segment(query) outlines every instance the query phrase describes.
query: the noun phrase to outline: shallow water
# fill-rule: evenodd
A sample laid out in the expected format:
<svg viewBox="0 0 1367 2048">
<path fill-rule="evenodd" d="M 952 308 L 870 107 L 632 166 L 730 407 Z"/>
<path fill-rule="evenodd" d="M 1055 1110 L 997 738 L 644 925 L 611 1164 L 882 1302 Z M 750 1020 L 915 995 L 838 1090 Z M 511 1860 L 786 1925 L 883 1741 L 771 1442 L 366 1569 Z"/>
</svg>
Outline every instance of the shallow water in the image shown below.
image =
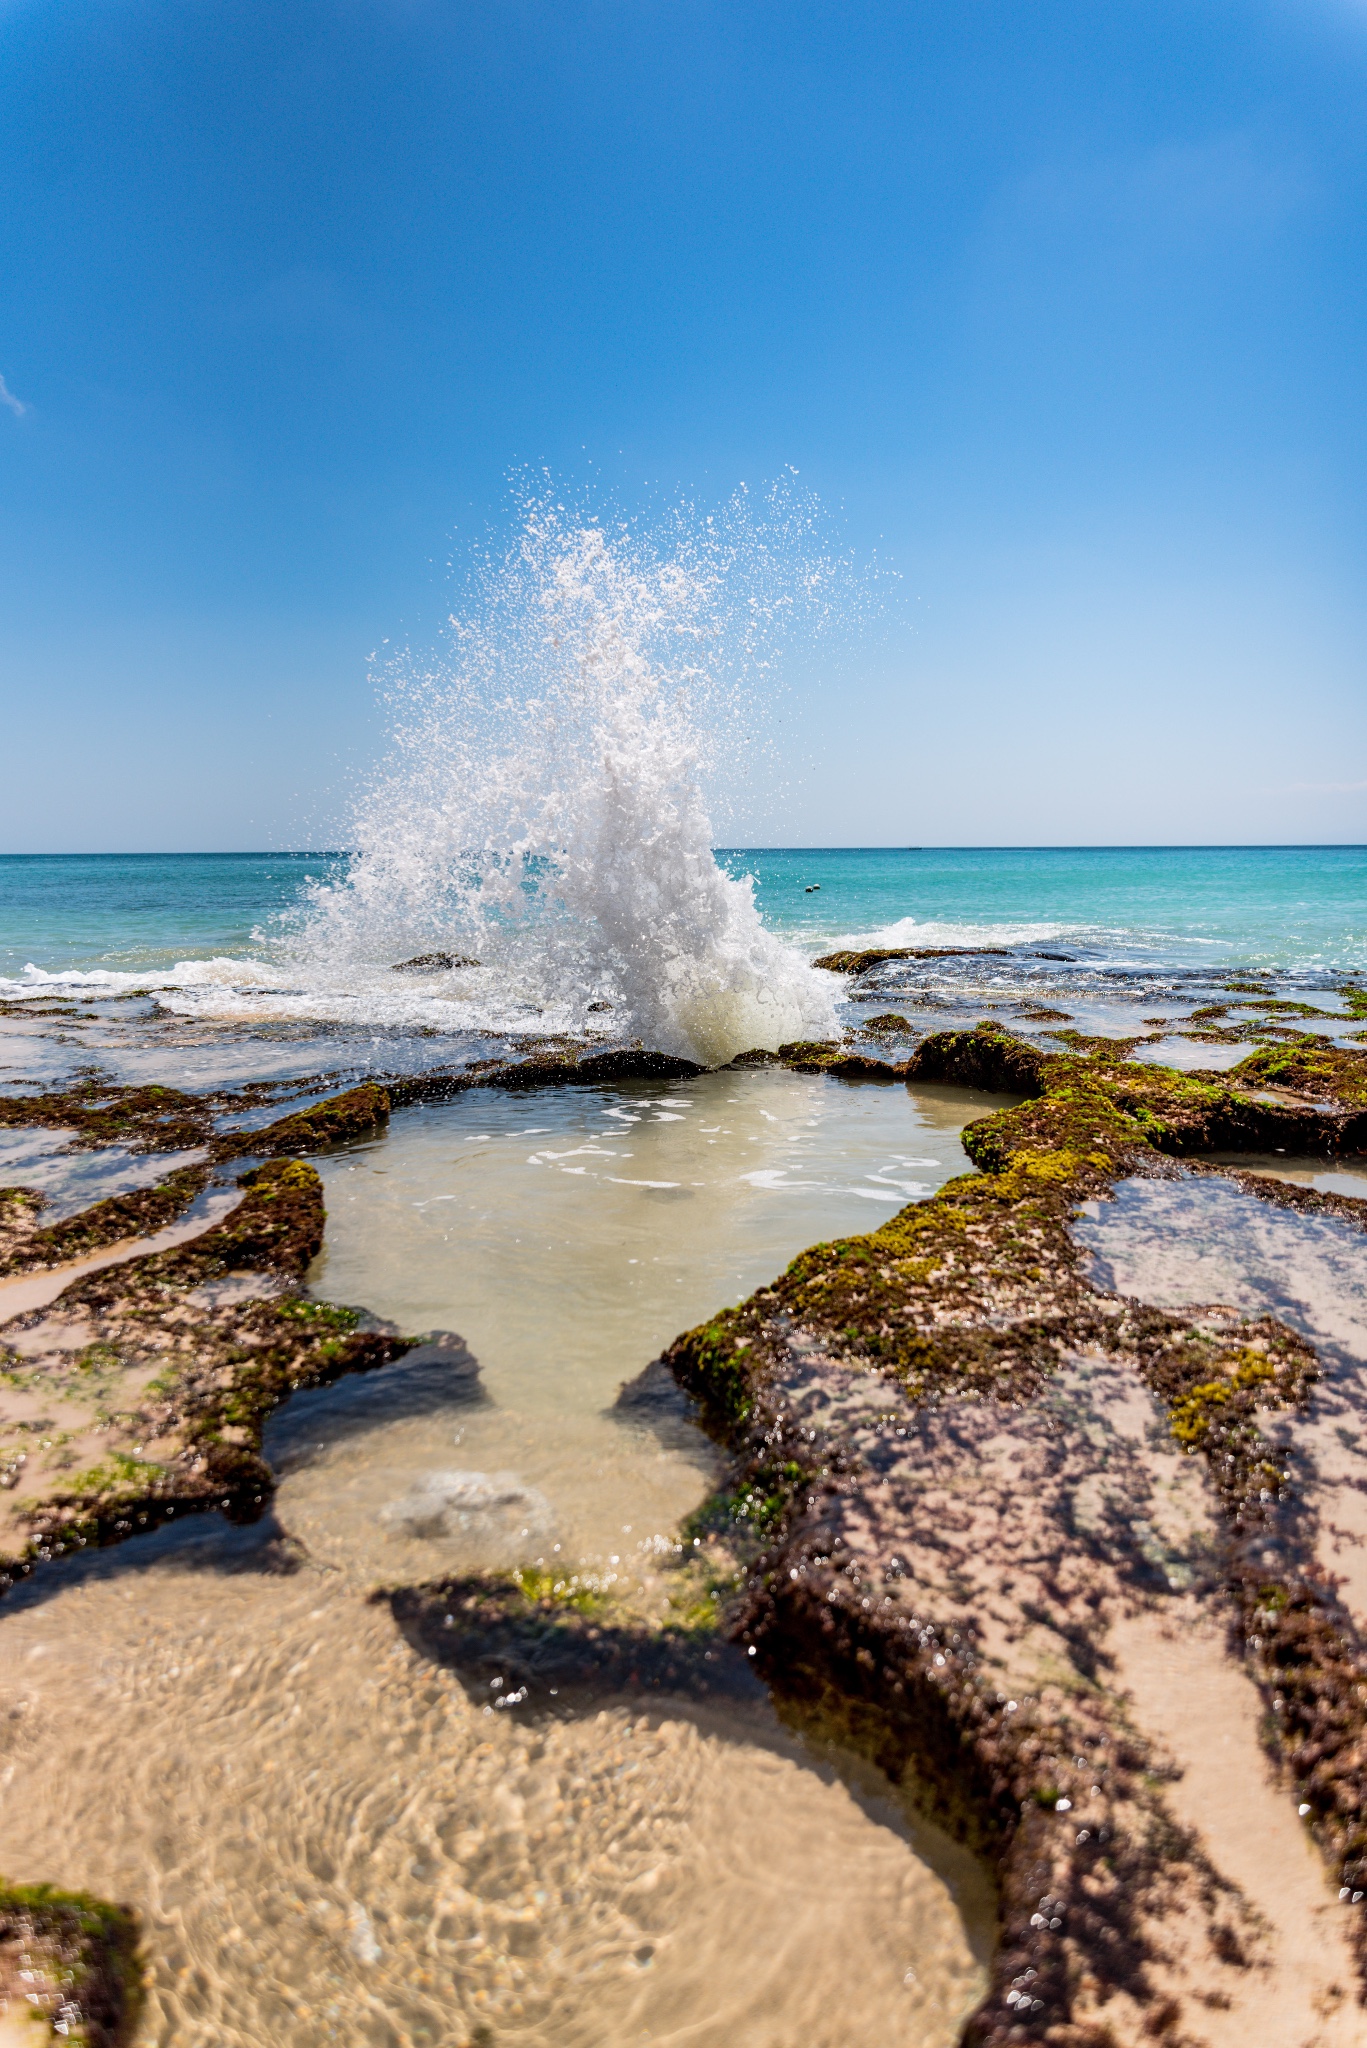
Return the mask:
<svg viewBox="0 0 1367 2048">
<path fill-rule="evenodd" d="M 1095 1277 L 1104 1285 L 1162 1307 L 1222 1303 L 1254 1313 L 1271 1312 L 1311 1339 L 1339 1378 L 1355 1385 L 1367 1360 L 1367 1234 L 1337 1217 L 1291 1213 L 1230 1182 L 1203 1176 L 1179 1181 L 1135 1180 L 1119 1184 L 1112 1200 L 1087 1204 L 1075 1234 L 1093 1252 Z M 1331 1177 L 1320 1161 L 1320 1176 Z"/>
<path fill-rule="evenodd" d="M 369 1567 L 413 1579 L 456 1564 L 562 1556 L 619 1574 L 644 1561 L 708 1490 L 713 1454 L 698 1432 L 612 1409 L 619 1389 L 677 1334 L 775 1275 L 795 1252 L 820 1237 L 866 1230 L 968 1166 L 957 1136 L 964 1122 L 1001 1102 L 963 1090 L 860 1084 L 763 1071 L 702 1076 L 684 1086 L 565 1090 L 522 1096 L 487 1090 L 394 1117 L 386 1136 L 321 1160 L 329 1209 L 328 1243 L 310 1278 L 322 1296 L 361 1303 L 409 1328 L 456 1328 L 478 1359 L 484 1402 L 473 1401 L 463 1381 L 443 1404 L 437 1387 L 401 1402 L 402 1372 L 297 1399 L 272 1431 L 267 1453 L 289 1466 L 280 1511 L 311 1544 L 333 1545 L 333 1503 L 339 1488 L 354 1494 Z M 454 1504 L 441 1539 L 411 1533 L 434 1519 L 414 1492 L 440 1473 L 453 1496 L 463 1474 L 510 1475 L 523 1492 L 499 1507 Z"/>
<path fill-rule="evenodd" d="M 993 1931 L 991 1891 L 968 1856 L 900 1810 L 885 1785 L 787 1734 L 762 1698 L 709 1708 L 622 1704 L 533 1724 L 479 1702 L 408 1647 L 369 1590 L 466 1565 L 554 1555 L 667 1598 L 668 1538 L 710 1485 L 711 1453 L 676 1405 L 649 1422 L 611 1410 L 618 1386 L 682 1327 L 771 1274 L 813 1238 L 868 1226 L 966 1166 L 955 1133 L 987 1099 L 757 1071 L 662 1087 L 513 1096 L 484 1091 L 394 1117 L 387 1135 L 323 1159 L 330 1224 L 314 1287 L 404 1322 L 461 1330 L 480 1363 L 478 1391 L 455 1350 L 298 1399 L 282 1413 L 267 1446 L 283 1473 L 272 1526 L 229 1532 L 214 1517 L 52 1569 L 10 1599 L 0 1620 L 0 1715 L 9 1792 L 0 1815 L 0 1869 L 125 1897 L 145 1916 L 154 1979 L 143 2048 L 246 2048 L 246 2044 L 524 2042 L 531 2048 L 614 2048 L 648 2040 L 714 2048 L 843 2048 L 852 2038 L 945 2048 L 981 1991 Z M 442 1475 L 436 1520 L 411 1508 L 431 1474 Z"/>
<path fill-rule="evenodd" d="M 205 1155 L 201 1152 L 135 1154 L 120 1146 L 73 1150 L 69 1143 L 70 1134 L 38 1127 L 0 1132 L 0 1186 L 21 1186 L 41 1192 L 45 1198 L 41 1221 L 46 1228 L 107 1197 L 149 1186 L 175 1170 L 196 1163 Z"/>
<path fill-rule="evenodd" d="M 1367 1627 L 1367 1481 L 1362 1458 L 1367 1438 L 1367 1233 L 1343 1217 L 1292 1213 L 1234 1184 L 1205 1176 L 1173 1182 L 1134 1181 L 1120 1184 L 1112 1201 L 1090 1204 L 1075 1229 L 1093 1255 L 1094 1276 L 1104 1285 L 1165 1307 L 1223 1303 L 1253 1313 L 1270 1313 L 1313 1341 L 1320 1368 L 1305 1409 L 1264 1412 L 1259 1426 L 1288 1452 L 1300 1538 L 1307 1543 L 1359 1628 Z M 1362 1175 L 1326 1168 L 1323 1161 L 1289 1161 L 1280 1166 L 1285 1178 L 1329 1185 L 1328 1192 L 1367 1194 Z"/>
<path fill-rule="evenodd" d="M 1367 1199 L 1367 1158 L 1355 1156 L 1329 1164 L 1321 1157 L 1294 1157 L 1283 1151 L 1263 1154 L 1214 1153 L 1207 1156 L 1210 1164 L 1232 1166 L 1239 1170 L 1262 1174 L 1323 1193 L 1344 1195 L 1357 1199 Z"/>
<path fill-rule="evenodd" d="M 337 1575 L 309 1564 L 293 1577 L 216 1569 L 233 1540 L 194 1567 L 193 1543 L 153 1568 L 96 1570 L 6 1617 L 1 1685 L 10 1776 L 0 1851 L 9 1873 L 90 1886 L 136 1904 L 146 1924 L 155 1984 L 141 2040 L 189 2048 L 258 2048 L 262 2041 L 455 2044 L 476 2040 L 560 2044 L 846 2042 L 851 2037 L 946 2045 L 982 1982 L 959 1902 L 984 1946 L 987 1898 L 965 1857 L 879 1800 L 859 1796 L 758 1707 L 713 1715 L 660 1702 L 648 1714 L 626 1705 L 532 1727 L 470 1705 L 454 1677 L 421 1662 Z"/>
<path fill-rule="evenodd" d="M 123 1239 L 97 1252 L 28 1273 L 0 1276 L 0 1324 L 52 1302 L 69 1286 L 83 1276 L 186 1243 L 216 1225 L 238 1204 L 240 1192 L 212 1185 L 194 1201 L 181 1219 L 146 1237 Z M 24 1350 L 24 1342 L 15 1338 L 15 1347 Z"/>
</svg>

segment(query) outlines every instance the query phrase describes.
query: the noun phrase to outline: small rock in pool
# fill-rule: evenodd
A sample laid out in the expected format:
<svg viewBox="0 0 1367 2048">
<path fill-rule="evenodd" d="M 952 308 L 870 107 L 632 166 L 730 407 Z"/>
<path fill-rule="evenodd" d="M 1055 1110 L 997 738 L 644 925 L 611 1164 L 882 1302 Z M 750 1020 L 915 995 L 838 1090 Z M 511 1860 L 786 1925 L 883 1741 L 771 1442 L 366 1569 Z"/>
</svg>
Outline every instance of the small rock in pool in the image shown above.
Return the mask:
<svg viewBox="0 0 1367 2048">
<path fill-rule="evenodd" d="M 466 1536 L 476 1538 L 522 1533 L 542 1535 L 552 1526 L 551 1504 L 540 1491 L 525 1484 L 515 1473 L 504 1471 L 491 1474 L 465 1470 L 438 1470 L 422 1475 L 403 1497 L 380 1510 L 381 1521 L 409 1536 L 430 1541 Z"/>
<path fill-rule="evenodd" d="M 350 1937 L 348 1945 L 354 1957 L 363 1964 L 370 1966 L 381 1960 L 382 1951 L 374 1933 L 373 1926 L 366 1909 L 358 1904 L 353 1906 L 349 1918 Z"/>
</svg>

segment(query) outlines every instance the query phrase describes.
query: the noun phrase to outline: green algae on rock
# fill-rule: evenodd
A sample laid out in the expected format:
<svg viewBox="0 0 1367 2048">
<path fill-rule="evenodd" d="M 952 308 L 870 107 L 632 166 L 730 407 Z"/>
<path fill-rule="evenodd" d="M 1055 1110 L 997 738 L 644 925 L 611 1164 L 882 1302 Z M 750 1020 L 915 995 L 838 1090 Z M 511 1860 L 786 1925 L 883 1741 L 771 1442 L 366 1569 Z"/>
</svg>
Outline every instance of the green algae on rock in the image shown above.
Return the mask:
<svg viewBox="0 0 1367 2048">
<path fill-rule="evenodd" d="M 290 1160 L 262 1165 L 243 1176 L 243 1199 L 221 1222 L 188 1243 L 98 1271 L 73 1282 L 52 1304 L 10 1319 L 0 1360 L 5 1419 L 0 1428 L 0 1483 L 6 1494 L 0 1540 L 11 1553 L 0 1561 L 0 1592 L 41 1562 L 65 1551 L 119 1541 L 183 1513 L 217 1507 L 236 1520 L 254 1520 L 274 1490 L 273 1476 L 259 1453 L 265 1420 L 294 1391 L 389 1363 L 411 1349 L 415 1340 L 360 1329 L 357 1312 L 301 1298 L 295 1289 L 323 1240 L 322 1186 L 312 1166 Z"/>
<path fill-rule="evenodd" d="M 912 1028 L 908 1019 L 899 1012 L 884 1012 L 863 1020 L 860 1028 L 862 1032 L 875 1036 L 891 1036 L 907 1034 Z"/>
<path fill-rule="evenodd" d="M 301 1111 L 294 1112 L 263 1127 L 242 1129 L 215 1138 L 212 1148 L 213 1157 L 222 1160 L 243 1156 L 269 1157 L 319 1150 L 331 1145 L 352 1141 L 388 1121 L 391 1096 L 378 1084 L 367 1082 Z"/>
<path fill-rule="evenodd" d="M 73 1149 L 89 1149 L 119 1145 L 140 1151 L 189 1151 L 207 1142 L 213 1133 L 215 1116 L 226 1101 L 246 1103 L 270 1097 L 264 1086 L 242 1091 L 234 1098 L 193 1095 L 158 1085 L 126 1086 L 89 1074 L 65 1089 L 41 1091 L 31 1095 L 0 1095 L 0 1128 L 34 1126 L 70 1131 Z"/>
<path fill-rule="evenodd" d="M 170 1151 L 191 1149 L 203 1142 L 208 1133 L 210 1112 L 204 1099 L 159 1086 L 122 1088 L 91 1079 L 60 1091 L 47 1091 L 30 1096 L 0 1096 L 0 1127 L 32 1125 L 71 1129 L 75 1147 L 93 1148 L 122 1144 L 141 1150 Z"/>
<path fill-rule="evenodd" d="M 148 1188 L 109 1197 L 54 1225 L 42 1226 L 40 1218 L 47 1199 L 36 1190 L 0 1189 L 0 1274 L 26 1272 L 65 1264 L 122 1241 L 148 1236 L 177 1220 L 204 1190 L 210 1177 L 207 1165 L 179 1168 Z"/>
<path fill-rule="evenodd" d="M 898 1078 L 899 1070 L 893 1063 L 856 1051 L 837 1041 L 800 1041 L 780 1045 L 777 1056 L 782 1064 L 799 1073 L 824 1073 L 836 1078 L 892 1081 Z"/>
<path fill-rule="evenodd" d="M 1361 1054 L 1339 1046 L 1324 1037 L 1298 1035 L 1292 1042 L 1255 1052 L 1230 1071 L 1230 1080 L 1242 1086 L 1283 1089 L 1333 1106 L 1367 1110 L 1367 1063 Z M 1342 1149 L 1351 1150 L 1367 1141 L 1367 1116 L 1362 1116 Z"/>
<path fill-rule="evenodd" d="M 0 1880 L 0 2018 L 23 2019 L 34 2041 L 60 2039 L 83 2048 L 128 2048 L 142 2002 L 142 1977 L 136 1923 L 128 1910 L 83 1893 L 62 1891 L 46 1885 L 19 1886 Z"/>
</svg>

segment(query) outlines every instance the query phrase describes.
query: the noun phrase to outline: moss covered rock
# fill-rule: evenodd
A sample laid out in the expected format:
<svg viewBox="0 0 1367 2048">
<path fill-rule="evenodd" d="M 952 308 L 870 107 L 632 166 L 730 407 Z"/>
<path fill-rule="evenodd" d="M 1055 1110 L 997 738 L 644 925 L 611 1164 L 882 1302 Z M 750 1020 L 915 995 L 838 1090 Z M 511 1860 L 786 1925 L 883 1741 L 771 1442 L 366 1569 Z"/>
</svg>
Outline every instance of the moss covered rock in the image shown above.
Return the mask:
<svg viewBox="0 0 1367 2048">
<path fill-rule="evenodd" d="M 37 2044 L 48 2039 L 80 2044 L 80 2048 L 128 2048 L 143 1999 L 136 1923 L 129 1910 L 83 1893 L 62 1891 L 46 1885 L 20 1886 L 0 1881 L 0 2014 L 27 2022 L 25 2032 Z"/>
</svg>

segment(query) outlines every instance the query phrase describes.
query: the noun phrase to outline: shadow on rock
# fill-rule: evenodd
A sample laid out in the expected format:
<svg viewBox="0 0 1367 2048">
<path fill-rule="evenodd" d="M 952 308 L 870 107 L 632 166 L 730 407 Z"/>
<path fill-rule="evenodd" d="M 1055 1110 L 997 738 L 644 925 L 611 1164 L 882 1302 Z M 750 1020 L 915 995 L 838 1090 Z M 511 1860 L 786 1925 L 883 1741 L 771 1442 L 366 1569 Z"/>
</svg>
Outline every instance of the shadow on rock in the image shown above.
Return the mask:
<svg viewBox="0 0 1367 2048">
<path fill-rule="evenodd" d="M 682 1452 L 707 1465 L 715 1473 L 723 1461 L 703 1431 L 699 1403 L 681 1386 L 662 1359 L 656 1359 L 634 1378 L 624 1383 L 607 1414 L 617 1421 L 649 1430 L 664 1449 Z"/>
<path fill-rule="evenodd" d="M 271 1511 L 251 1524 L 235 1524 L 219 1513 L 202 1511 L 177 1522 L 168 1522 L 116 1545 L 89 1549 L 54 1560 L 44 1571 L 20 1580 L 6 1598 L 10 1608 L 34 1608 L 70 1589 L 105 1582 L 151 1569 L 168 1569 L 219 1577 L 250 1574 L 285 1577 L 301 1569 L 309 1556 L 303 1544 L 284 1529 Z"/>
<path fill-rule="evenodd" d="M 402 1633 L 416 1652 L 455 1671 L 473 1702 L 498 1711 L 550 1712 L 587 1706 L 609 1696 L 673 1695 L 691 1699 L 761 1699 L 765 1691 L 742 1650 L 707 1631 L 644 1627 L 609 1617 L 606 1602 L 587 1591 L 556 1595 L 548 1575 L 524 1573 L 516 1577 L 468 1576 L 377 1592 L 371 1598 L 389 1606 Z"/>
<path fill-rule="evenodd" d="M 271 1417 L 263 1436 L 263 1454 L 277 1474 L 301 1465 L 322 1445 L 394 1422 L 431 1414 L 456 1404 L 480 1404 L 489 1400 L 480 1380 L 480 1364 L 461 1337 L 452 1332 L 430 1331 L 419 1338 L 413 1348 L 379 1374 L 345 1378 L 299 1394 Z"/>
</svg>

